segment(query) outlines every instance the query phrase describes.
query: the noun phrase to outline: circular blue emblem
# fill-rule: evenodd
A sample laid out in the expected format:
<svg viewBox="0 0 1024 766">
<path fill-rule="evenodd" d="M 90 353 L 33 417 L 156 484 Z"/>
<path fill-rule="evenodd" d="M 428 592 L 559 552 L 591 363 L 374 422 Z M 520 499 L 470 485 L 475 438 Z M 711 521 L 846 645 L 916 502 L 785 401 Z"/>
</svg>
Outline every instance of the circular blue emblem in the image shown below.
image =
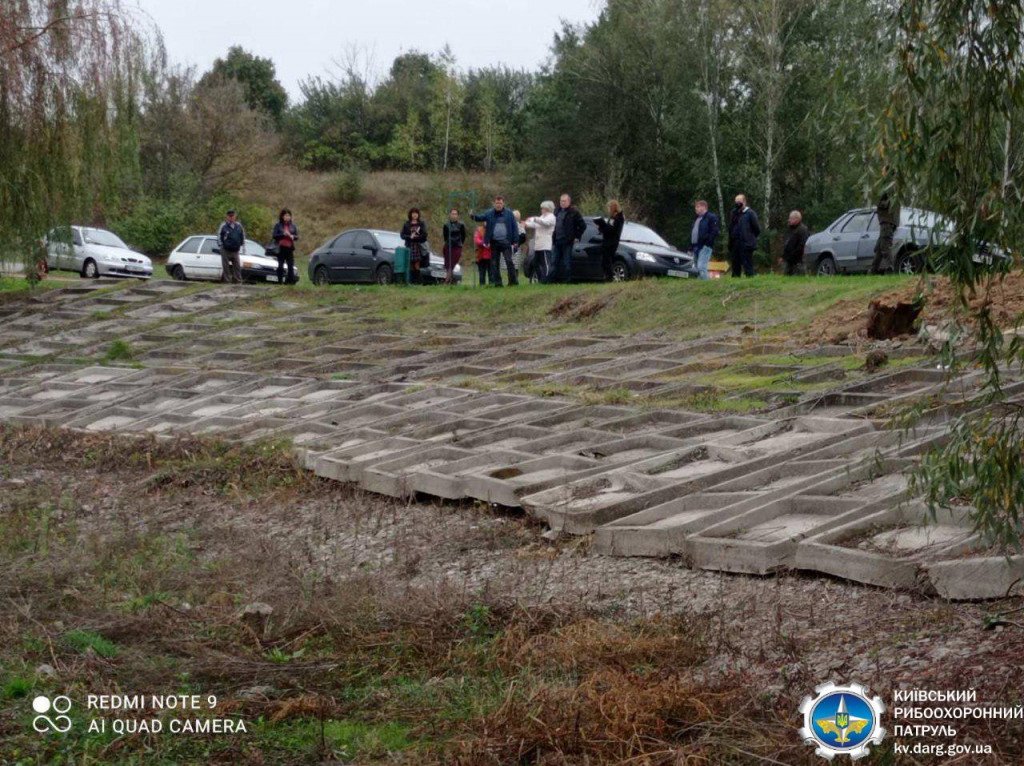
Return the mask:
<svg viewBox="0 0 1024 766">
<path fill-rule="evenodd" d="M 849 690 L 831 692 L 823 696 L 813 705 L 808 716 L 812 735 L 824 746 L 839 751 L 847 751 L 860 748 L 871 739 L 877 726 L 877 717 L 870 701 Z"/>
</svg>

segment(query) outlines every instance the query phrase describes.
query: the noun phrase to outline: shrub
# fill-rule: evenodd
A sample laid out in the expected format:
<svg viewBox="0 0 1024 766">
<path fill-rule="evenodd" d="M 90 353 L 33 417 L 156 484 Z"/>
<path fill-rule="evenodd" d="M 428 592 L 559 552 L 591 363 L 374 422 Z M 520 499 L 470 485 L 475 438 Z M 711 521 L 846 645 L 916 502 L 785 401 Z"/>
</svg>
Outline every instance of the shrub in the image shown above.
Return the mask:
<svg viewBox="0 0 1024 766">
<path fill-rule="evenodd" d="M 203 205 L 202 211 L 195 217 L 195 224 L 203 229 L 202 233 L 216 233 L 225 218 L 225 214 L 228 209 L 236 210 L 239 221 L 243 224 L 248 238 L 256 242 L 265 243 L 269 241 L 273 226 L 277 219 L 277 212 L 260 205 L 242 202 L 230 194 L 223 193 L 215 196 Z"/>
<path fill-rule="evenodd" d="M 144 253 L 154 256 L 165 256 L 187 234 L 194 207 L 192 202 L 186 199 L 143 197 L 135 202 L 130 211 L 110 220 L 110 227 L 123 239 L 133 247 Z"/>
<path fill-rule="evenodd" d="M 363 186 L 363 171 L 355 165 L 349 165 L 334 178 L 332 190 L 334 199 L 338 202 L 346 204 L 352 204 L 357 202 L 362 198 Z"/>
</svg>

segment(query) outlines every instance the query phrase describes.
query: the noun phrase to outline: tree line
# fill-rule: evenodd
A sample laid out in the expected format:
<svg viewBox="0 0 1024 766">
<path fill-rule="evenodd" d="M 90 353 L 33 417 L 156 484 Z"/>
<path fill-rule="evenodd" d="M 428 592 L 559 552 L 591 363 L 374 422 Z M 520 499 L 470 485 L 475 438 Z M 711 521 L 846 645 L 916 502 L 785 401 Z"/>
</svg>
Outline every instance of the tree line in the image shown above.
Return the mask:
<svg viewBox="0 0 1024 766">
<path fill-rule="evenodd" d="M 228 198 L 254 226 L 268 213 L 246 208 L 238 193 L 258 182 L 260 168 L 283 157 L 304 169 L 321 171 L 482 169 L 502 172 L 515 199 L 540 200 L 566 189 L 587 201 L 615 197 L 625 201 L 628 216 L 645 220 L 677 242 L 687 237 L 694 199 L 705 198 L 721 213 L 737 192 L 745 192 L 766 226 L 765 248 L 792 208 L 801 209 L 812 228 L 820 228 L 843 210 L 875 200 L 885 165 L 873 151 L 898 70 L 901 38 L 895 0 L 609 0 L 590 24 L 564 26 L 553 38 L 549 60 L 537 71 L 460 67 L 457 49 L 399 54 L 382 77 L 357 49 L 341 50 L 328 74 L 310 75 L 290 98 L 269 60 L 235 47 L 203 74 L 169 63 L 159 35 L 118 0 L 83 0 L 77 3 L 24 0 L 0 21 L 0 139 L 0 201 L 23 229 L 38 233 L 49 220 L 85 220 L 117 226 L 133 243 L 150 253 L 165 252 L 184 225 L 212 225 Z M 1016 179 L 1022 142 L 1018 130 L 994 141 L 1008 176 Z M 13 242 L 11 217 L 4 217 L 0 242 Z"/>
</svg>

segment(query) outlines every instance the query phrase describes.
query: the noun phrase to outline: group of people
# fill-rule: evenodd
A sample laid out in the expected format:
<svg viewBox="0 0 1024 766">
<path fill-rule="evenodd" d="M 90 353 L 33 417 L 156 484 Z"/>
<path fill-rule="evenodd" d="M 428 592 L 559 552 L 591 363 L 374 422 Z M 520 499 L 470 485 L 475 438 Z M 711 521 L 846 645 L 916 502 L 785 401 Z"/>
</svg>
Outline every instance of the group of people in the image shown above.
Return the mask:
<svg viewBox="0 0 1024 766">
<path fill-rule="evenodd" d="M 478 224 L 473 237 L 480 285 L 503 286 L 501 267 L 504 261 L 510 287 L 519 284 L 520 273 L 530 280 L 546 283 L 570 282 L 573 245 L 582 238 L 588 225 L 569 194 L 562 194 L 557 207 L 552 201 L 541 202 L 539 214 L 523 219 L 519 211 L 508 208 L 503 195 L 494 196 L 492 208 L 469 216 Z M 762 229 L 756 212 L 748 206 L 745 194 L 737 194 L 728 221 L 728 247 L 732 277 L 755 276 L 754 255 Z M 708 267 L 721 231 L 721 222 L 705 200 L 697 200 L 689 245 L 699 278 L 709 279 Z M 282 209 L 272 231 L 279 283 L 295 283 L 294 251 L 299 234 L 290 209 Z M 410 209 L 400 235 L 409 251 L 411 281 L 420 282 L 420 271 L 429 268 L 428 230 L 419 208 Z M 241 282 L 239 253 L 245 242 L 245 232 L 234 210 L 229 210 L 218 234 L 225 282 Z M 613 280 L 613 263 L 626 221 L 619 201 L 609 200 L 605 216 L 592 219 L 602 236 L 601 249 L 602 266 L 606 279 Z M 460 263 L 469 235 L 458 208 L 452 208 L 442 230 L 445 283 L 454 283 L 454 270 Z M 790 212 L 782 256 L 786 276 L 801 274 L 804 249 L 810 233 L 799 210 Z M 900 209 L 884 196 L 877 206 L 882 230 L 871 272 L 876 274 L 890 247 Z M 533 233 L 533 246 L 527 247 L 528 233 Z"/>
<path fill-rule="evenodd" d="M 473 236 L 479 285 L 503 286 L 501 270 L 503 262 L 510 286 L 518 285 L 521 274 L 528 279 L 544 283 L 569 282 L 571 278 L 571 260 L 574 244 L 583 237 L 587 226 L 586 221 L 567 193 L 560 197 L 558 208 L 552 201 L 541 202 L 539 214 L 523 219 L 520 211 L 509 209 L 502 194 L 494 197 L 492 207 L 481 213 L 470 213 L 470 218 L 478 224 Z M 454 269 L 460 262 L 469 237 L 458 208 L 452 208 L 442 232 L 445 281 L 450 284 L 454 278 Z M 612 199 L 608 206 L 608 216 L 593 219 L 603 235 L 602 252 L 606 276 L 611 279 L 612 259 L 618 247 L 624 224 L 624 215 L 618 202 Z M 425 240 L 425 227 L 420 221 L 419 210 L 412 209 L 401 235 L 411 253 L 422 253 L 422 244 Z M 530 231 L 533 235 L 533 248 L 526 247 Z M 421 260 L 416 268 L 423 268 Z"/>
<path fill-rule="evenodd" d="M 245 247 L 246 235 L 243 225 L 238 219 L 236 210 L 229 209 L 218 233 L 218 241 L 222 265 L 222 281 L 233 283 L 242 283 L 240 252 Z M 295 246 L 299 238 L 299 233 L 290 210 L 286 208 L 280 211 L 278 220 L 272 231 L 273 247 L 267 252 L 276 256 L 278 264 L 277 276 L 279 283 L 296 284 L 296 279 L 294 258 Z"/>
</svg>

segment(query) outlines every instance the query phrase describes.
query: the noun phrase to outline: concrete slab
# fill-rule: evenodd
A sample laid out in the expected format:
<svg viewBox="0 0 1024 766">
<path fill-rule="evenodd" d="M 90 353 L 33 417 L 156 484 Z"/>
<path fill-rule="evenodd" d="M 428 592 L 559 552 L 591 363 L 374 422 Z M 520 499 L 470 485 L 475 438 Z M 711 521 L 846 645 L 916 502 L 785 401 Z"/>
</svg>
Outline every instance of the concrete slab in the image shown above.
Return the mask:
<svg viewBox="0 0 1024 766">
<path fill-rule="evenodd" d="M 495 468 L 491 467 L 467 472 L 464 477 L 464 486 L 467 496 L 491 503 L 511 507 L 520 507 L 520 495 L 532 494 L 563 483 L 577 476 L 584 471 L 600 471 L 602 467 L 599 461 L 566 455 L 551 455 L 520 462 L 515 462 Z"/>
<path fill-rule="evenodd" d="M 318 476 L 344 482 L 358 482 L 367 468 L 398 457 L 411 450 L 421 451 L 425 448 L 422 442 L 404 437 L 362 438 L 353 431 L 352 438 L 355 444 L 348 444 L 320 455 L 315 464 L 315 472 Z"/>
<path fill-rule="evenodd" d="M 101 431 L 118 431 L 123 430 L 136 423 L 146 419 L 146 414 L 138 409 L 122 407 L 111 407 L 91 411 L 64 424 L 64 428 L 94 432 Z"/>
<path fill-rule="evenodd" d="M 965 512 L 943 512 L 937 515 L 934 524 L 921 503 L 899 505 L 854 519 L 839 527 L 811 537 L 801 542 L 796 551 L 795 564 L 798 568 L 824 573 L 858 582 L 892 588 L 929 591 L 930 587 L 924 567 L 924 559 L 937 555 L 955 555 L 969 547 L 974 537 Z"/>
<path fill-rule="evenodd" d="M 366 490 L 393 497 L 408 498 L 415 494 L 416 475 L 466 458 L 475 457 L 473 452 L 448 445 L 430 446 L 366 467 L 358 483 Z"/>
<path fill-rule="evenodd" d="M 637 414 L 635 410 L 626 407 L 608 406 L 582 405 L 532 420 L 526 421 L 526 424 L 550 429 L 554 431 L 572 431 L 585 428 L 591 428 L 597 423 L 628 417 Z"/>
<path fill-rule="evenodd" d="M 706 414 L 677 410 L 654 409 L 612 420 L 601 422 L 594 426 L 599 430 L 627 434 L 631 434 L 643 432 L 660 432 L 679 429 L 685 426 L 693 426 L 709 419 Z"/>
<path fill-rule="evenodd" d="M 773 502 L 716 524 L 689 538 L 687 542 L 690 559 L 693 566 L 704 569 L 764 575 L 783 567 L 793 566 L 798 542 L 807 537 L 841 525 L 857 514 L 865 512 L 857 501 L 809 496 L 798 496 Z"/>
<path fill-rule="evenodd" d="M 952 600 L 977 600 L 1003 598 L 1024 595 L 1024 555 L 994 556 L 966 557 L 925 563 L 924 569 L 930 585 L 941 597 Z"/>
<path fill-rule="evenodd" d="M 535 455 L 507 450 L 468 450 L 470 454 L 465 458 L 420 470 L 408 478 L 408 486 L 415 492 L 445 499 L 456 500 L 468 497 L 464 481 L 465 476 L 471 472 L 484 473 L 536 459 Z"/>
<path fill-rule="evenodd" d="M 193 398 L 185 401 L 181 406 L 169 411 L 170 412 L 202 419 L 225 416 L 233 410 L 251 404 L 249 397 L 227 394 L 215 394 L 209 396 Z"/>
<path fill-rule="evenodd" d="M 515 424 L 517 425 L 496 425 L 491 428 L 460 439 L 460 445 L 466 448 L 490 450 L 516 450 L 523 445 L 529 442 L 545 438 L 549 434 L 545 429 L 536 427 Z M 537 457 L 536 453 L 528 453 L 535 457 Z"/>
<path fill-rule="evenodd" d="M 298 400 L 280 397 L 275 398 L 253 399 L 242 405 L 222 413 L 226 416 L 239 418 L 244 421 L 250 421 L 268 418 L 279 418 L 286 419 L 301 406 Z M 250 398 L 246 395 L 241 398 Z"/>
<path fill-rule="evenodd" d="M 678 556 L 689 561 L 688 539 L 694 534 L 733 515 L 737 515 L 770 500 L 761 492 L 705 492 L 685 494 L 675 499 L 634 512 L 603 524 L 595 530 L 594 549 L 599 552 L 618 556 Z"/>
<path fill-rule="evenodd" d="M 623 513 L 619 510 L 652 490 L 670 485 L 671 481 L 621 469 L 599 473 L 521 497 L 521 504 L 529 513 L 546 522 L 551 529 L 573 534 L 588 534 L 598 526 L 613 520 Z"/>
<path fill-rule="evenodd" d="M 124 430 L 134 432 L 147 433 L 159 436 L 181 435 L 191 433 L 194 427 L 200 422 L 201 418 L 185 415 L 176 414 L 169 412 L 162 412 L 127 425 Z"/>
<path fill-rule="evenodd" d="M 582 428 L 572 431 L 557 431 L 553 433 L 549 430 L 544 429 L 549 435 L 537 440 L 521 444 L 518 448 L 521 451 L 542 455 L 549 454 L 562 454 L 583 456 L 598 445 L 615 441 L 619 435 L 611 432 L 605 432 L 587 428 Z"/>
<path fill-rule="evenodd" d="M 208 395 L 223 392 L 230 393 L 256 381 L 257 377 L 248 373 L 224 370 L 211 370 L 197 373 L 184 379 L 175 382 L 175 387 L 179 390 Z"/>
<path fill-rule="evenodd" d="M 24 412 L 38 406 L 38 402 L 13 396 L 0 396 L 0 419 L 15 421 Z"/>
</svg>

